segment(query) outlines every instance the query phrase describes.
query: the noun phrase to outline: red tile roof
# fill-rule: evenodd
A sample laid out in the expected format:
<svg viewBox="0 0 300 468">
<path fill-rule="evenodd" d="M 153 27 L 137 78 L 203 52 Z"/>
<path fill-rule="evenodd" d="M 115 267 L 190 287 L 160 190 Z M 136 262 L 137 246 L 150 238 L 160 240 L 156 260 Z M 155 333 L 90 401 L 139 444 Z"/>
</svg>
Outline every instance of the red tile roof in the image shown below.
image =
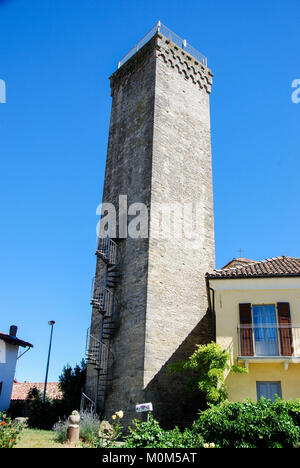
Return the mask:
<svg viewBox="0 0 300 468">
<path fill-rule="evenodd" d="M 259 261 L 252 261 L 252 263 L 246 263 L 242 265 L 229 268 L 227 267 L 231 262 L 222 269 L 215 270 L 206 274 L 207 279 L 245 278 L 266 277 L 275 277 L 300 276 L 300 258 L 281 256 Z"/>
<path fill-rule="evenodd" d="M 42 393 L 44 389 L 44 382 L 18 382 L 14 381 L 12 393 L 11 400 L 26 400 L 28 393 L 31 388 L 36 387 Z M 61 391 L 59 387 L 59 382 L 47 382 L 47 397 L 55 399 L 61 399 L 62 395 Z"/>
</svg>

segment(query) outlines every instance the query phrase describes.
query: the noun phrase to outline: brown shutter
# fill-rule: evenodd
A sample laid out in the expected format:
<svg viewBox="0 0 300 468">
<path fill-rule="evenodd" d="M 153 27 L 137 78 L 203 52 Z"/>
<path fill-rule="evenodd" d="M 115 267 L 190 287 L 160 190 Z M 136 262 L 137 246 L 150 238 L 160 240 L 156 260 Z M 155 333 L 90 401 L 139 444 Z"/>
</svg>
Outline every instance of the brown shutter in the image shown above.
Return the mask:
<svg viewBox="0 0 300 468">
<path fill-rule="evenodd" d="M 240 329 L 241 349 L 241 356 L 253 356 L 254 352 L 253 347 L 253 331 L 252 326 L 251 307 L 251 303 L 240 303 L 239 306 L 240 323 L 241 327 Z"/>
<path fill-rule="evenodd" d="M 289 303 L 285 302 L 277 303 L 278 317 L 279 329 L 281 349 L 281 355 L 286 356 L 291 356 L 293 353 L 293 342 L 292 335 L 291 320 Z"/>
</svg>

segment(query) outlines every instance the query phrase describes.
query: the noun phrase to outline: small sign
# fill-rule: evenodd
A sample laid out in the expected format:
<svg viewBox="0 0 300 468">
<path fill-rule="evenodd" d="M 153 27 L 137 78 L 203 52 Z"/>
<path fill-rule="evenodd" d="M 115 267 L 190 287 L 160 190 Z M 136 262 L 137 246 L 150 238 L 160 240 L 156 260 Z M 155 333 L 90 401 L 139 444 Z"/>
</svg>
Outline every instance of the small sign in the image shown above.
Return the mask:
<svg viewBox="0 0 300 468">
<path fill-rule="evenodd" d="M 136 404 L 136 412 L 146 412 L 153 411 L 153 406 L 151 402 L 150 403 Z"/>
</svg>

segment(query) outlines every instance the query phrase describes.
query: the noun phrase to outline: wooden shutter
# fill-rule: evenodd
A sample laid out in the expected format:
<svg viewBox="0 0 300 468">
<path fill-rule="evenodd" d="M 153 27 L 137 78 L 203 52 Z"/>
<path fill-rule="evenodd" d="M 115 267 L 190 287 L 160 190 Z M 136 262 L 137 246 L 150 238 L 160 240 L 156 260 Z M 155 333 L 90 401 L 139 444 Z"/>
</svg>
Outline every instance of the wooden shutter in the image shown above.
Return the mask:
<svg viewBox="0 0 300 468">
<path fill-rule="evenodd" d="M 289 303 L 285 302 L 277 303 L 278 316 L 279 330 L 281 349 L 281 355 L 286 356 L 291 356 L 293 353 L 293 343 L 291 323 L 290 308 Z"/>
<path fill-rule="evenodd" d="M 241 349 L 241 356 L 253 356 L 254 352 L 253 347 L 253 331 L 252 324 L 251 307 L 251 303 L 240 303 L 239 306 L 240 325 L 241 325 L 240 331 Z"/>
</svg>

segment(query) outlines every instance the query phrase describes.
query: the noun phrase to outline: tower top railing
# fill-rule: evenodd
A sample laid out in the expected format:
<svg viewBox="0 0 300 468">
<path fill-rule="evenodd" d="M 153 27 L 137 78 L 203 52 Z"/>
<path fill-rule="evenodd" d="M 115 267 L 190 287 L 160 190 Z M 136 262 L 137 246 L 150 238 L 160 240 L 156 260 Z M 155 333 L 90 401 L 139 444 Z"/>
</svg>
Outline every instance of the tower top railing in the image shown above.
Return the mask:
<svg viewBox="0 0 300 468">
<path fill-rule="evenodd" d="M 203 65 L 207 66 L 207 58 L 202 54 L 195 49 L 183 39 L 164 25 L 159 21 L 129 52 L 118 62 L 118 69 L 126 62 L 139 50 L 158 32 L 159 32 L 185 51 L 192 56 Z"/>
</svg>

